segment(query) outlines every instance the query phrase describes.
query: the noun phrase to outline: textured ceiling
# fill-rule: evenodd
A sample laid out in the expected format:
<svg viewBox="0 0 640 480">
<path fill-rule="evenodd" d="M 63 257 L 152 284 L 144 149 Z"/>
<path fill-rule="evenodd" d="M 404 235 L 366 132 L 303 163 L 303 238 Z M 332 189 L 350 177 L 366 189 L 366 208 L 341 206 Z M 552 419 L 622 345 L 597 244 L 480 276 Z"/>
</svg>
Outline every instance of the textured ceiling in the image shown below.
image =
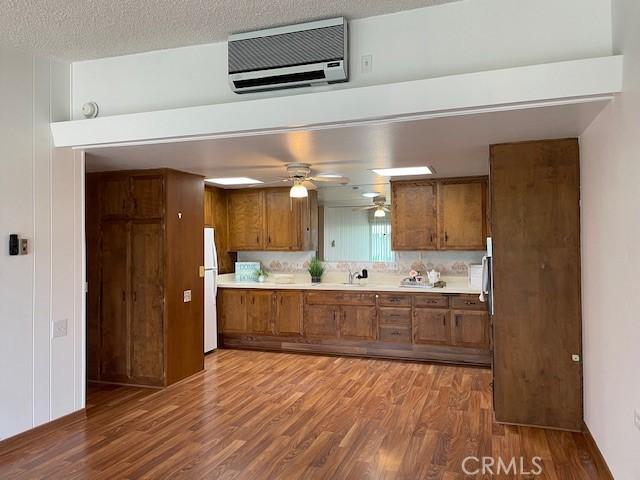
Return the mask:
<svg viewBox="0 0 640 480">
<path fill-rule="evenodd" d="M 42 55 L 50 55 L 69 60 L 81 60 L 221 41 L 231 33 L 342 15 L 352 19 L 447 3 L 455 0 L 215 0 L 51 0 L 0 0 L 0 46 L 11 46 L 33 51 Z"/>
</svg>

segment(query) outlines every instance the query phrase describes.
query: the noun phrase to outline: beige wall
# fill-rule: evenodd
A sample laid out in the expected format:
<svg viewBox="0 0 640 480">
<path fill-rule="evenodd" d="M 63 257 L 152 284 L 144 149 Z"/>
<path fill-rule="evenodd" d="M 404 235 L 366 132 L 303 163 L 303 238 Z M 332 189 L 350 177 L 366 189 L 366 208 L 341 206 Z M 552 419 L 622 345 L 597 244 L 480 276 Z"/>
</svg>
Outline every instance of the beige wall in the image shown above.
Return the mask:
<svg viewBox="0 0 640 480">
<path fill-rule="evenodd" d="M 613 0 L 614 50 L 625 55 L 623 93 L 597 117 L 581 138 L 582 230 L 582 249 L 584 377 L 585 420 L 617 480 L 640 479 L 640 431 L 634 427 L 634 408 L 640 414 L 640 261 L 640 3 L 636 0 Z"/>
</svg>

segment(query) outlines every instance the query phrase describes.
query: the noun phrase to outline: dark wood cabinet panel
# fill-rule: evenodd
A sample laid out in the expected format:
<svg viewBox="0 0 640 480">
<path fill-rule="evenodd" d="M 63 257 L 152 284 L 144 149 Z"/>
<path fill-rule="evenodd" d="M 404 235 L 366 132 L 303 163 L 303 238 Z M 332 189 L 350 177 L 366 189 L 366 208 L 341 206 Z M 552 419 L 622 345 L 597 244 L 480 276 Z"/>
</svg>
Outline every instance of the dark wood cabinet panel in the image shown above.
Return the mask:
<svg viewBox="0 0 640 480">
<path fill-rule="evenodd" d="M 101 213 L 102 217 L 115 216 L 124 216 L 130 214 L 130 178 L 127 176 L 123 177 L 117 176 L 107 176 L 102 178 L 99 184 Z"/>
<path fill-rule="evenodd" d="M 340 337 L 345 339 L 364 340 L 375 340 L 377 331 L 377 321 L 376 308 L 367 306 L 342 306 L 340 309 Z"/>
<path fill-rule="evenodd" d="M 153 175 L 147 176 L 141 175 L 132 177 L 132 215 L 137 218 L 161 218 L 164 214 L 164 194 L 163 190 L 164 184 L 164 179 L 162 175 Z"/>
<path fill-rule="evenodd" d="M 388 307 L 382 306 L 378 308 L 379 318 L 379 322 L 382 324 L 394 324 L 399 325 L 410 326 L 411 322 L 411 308 L 407 307 Z"/>
<path fill-rule="evenodd" d="M 338 320 L 339 308 L 330 306 L 320 305 L 306 305 L 304 312 L 304 333 L 306 336 L 315 337 L 338 338 Z"/>
<path fill-rule="evenodd" d="M 406 182 L 400 183 L 392 182 L 391 220 L 392 224 L 392 250 L 432 250 L 437 248 L 436 191 L 436 184 L 431 182 Z"/>
<path fill-rule="evenodd" d="M 245 290 L 231 289 L 223 289 L 219 297 L 220 307 L 219 306 L 221 332 L 226 333 L 245 333 L 248 331 L 247 326 L 247 294 Z"/>
<path fill-rule="evenodd" d="M 101 306 L 100 319 L 100 377 L 105 380 L 126 381 L 129 377 L 129 315 L 128 311 L 129 293 L 129 280 L 128 257 L 129 230 L 127 222 L 117 221 L 102 223 L 101 287 L 100 302 Z"/>
<path fill-rule="evenodd" d="M 131 257 L 132 261 L 131 270 L 132 277 L 131 340 L 131 375 L 133 383 L 156 383 L 161 385 L 164 377 L 164 312 L 163 301 L 164 297 L 163 286 L 163 231 L 161 222 L 147 223 L 141 223 L 133 222 L 131 226 Z"/>
<path fill-rule="evenodd" d="M 233 251 L 250 250 L 263 250 L 265 245 L 263 236 L 264 228 L 264 191 L 250 191 L 242 190 L 228 193 L 228 200 L 229 250 Z"/>
<path fill-rule="evenodd" d="M 301 232 L 295 227 L 300 225 L 300 215 L 301 203 L 306 201 L 306 199 L 291 199 L 287 189 L 276 189 L 265 191 L 265 211 L 266 241 L 265 248 L 268 250 L 280 250 L 284 251 L 293 250 L 299 250 L 301 241 Z"/>
<path fill-rule="evenodd" d="M 302 334 L 303 328 L 303 293 L 295 291 L 278 291 L 275 296 L 276 309 L 274 327 L 274 332 L 277 335 L 292 336 L 298 336 Z"/>
<path fill-rule="evenodd" d="M 486 311 L 487 309 L 486 303 L 480 301 L 478 295 L 461 295 L 452 297 L 451 302 L 451 309 L 464 309 L 479 310 Z"/>
<path fill-rule="evenodd" d="M 378 305 L 387 306 L 401 306 L 410 307 L 412 304 L 412 296 L 405 294 L 399 294 L 381 293 L 376 295 Z"/>
<path fill-rule="evenodd" d="M 414 307 L 436 308 L 440 308 L 445 309 L 449 307 L 449 298 L 443 295 L 423 294 L 425 295 L 418 295 L 414 296 Z"/>
<path fill-rule="evenodd" d="M 448 310 L 442 310 L 427 308 L 415 308 L 413 311 L 413 321 L 412 325 L 413 339 L 414 343 L 423 344 L 434 344 L 451 345 L 451 333 L 450 314 Z"/>
<path fill-rule="evenodd" d="M 493 340 L 494 350 L 494 405 L 496 419 L 501 422 L 543 426 L 574 430 L 582 429 L 582 362 L 572 360 L 572 354 L 582 358 L 581 334 L 579 145 L 577 138 L 498 145 L 491 146 L 490 166 L 494 288 Z"/>
<path fill-rule="evenodd" d="M 445 250 L 469 250 L 484 249 L 486 242 L 486 183 L 484 179 L 471 181 L 462 179 L 455 181 L 444 181 L 439 183 L 438 188 L 439 195 L 438 210 L 438 248 Z"/>
<path fill-rule="evenodd" d="M 214 228 L 215 232 L 215 240 L 218 257 L 218 274 L 234 273 L 235 268 L 235 263 L 237 259 L 237 254 L 229 250 L 229 222 L 227 198 L 227 194 L 225 190 L 206 185 L 204 199 L 204 226 Z"/>
<path fill-rule="evenodd" d="M 453 336 L 455 345 L 474 348 L 489 348 L 489 320 L 488 313 L 477 311 L 454 311 L 451 312 L 453 323 Z"/>
<path fill-rule="evenodd" d="M 247 331 L 253 333 L 261 334 L 272 333 L 273 311 L 273 305 L 274 295 L 271 291 L 259 290 L 249 290 L 246 297 L 247 303 Z"/>
<path fill-rule="evenodd" d="M 379 340 L 383 342 L 398 343 L 411 343 L 411 330 L 409 327 L 392 325 L 379 325 Z"/>
</svg>

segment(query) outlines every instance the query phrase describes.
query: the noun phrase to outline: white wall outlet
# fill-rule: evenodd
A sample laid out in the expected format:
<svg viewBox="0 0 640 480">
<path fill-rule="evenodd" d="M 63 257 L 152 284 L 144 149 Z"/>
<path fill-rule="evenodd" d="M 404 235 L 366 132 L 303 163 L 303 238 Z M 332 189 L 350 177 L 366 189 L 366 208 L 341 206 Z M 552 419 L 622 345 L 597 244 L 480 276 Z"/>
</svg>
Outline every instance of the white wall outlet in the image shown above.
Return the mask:
<svg viewBox="0 0 640 480">
<path fill-rule="evenodd" d="M 185 290 L 183 293 L 183 302 L 186 303 L 191 302 L 191 290 Z"/>
<path fill-rule="evenodd" d="M 373 69 L 373 57 L 370 53 L 361 57 L 361 73 L 371 73 Z"/>
<path fill-rule="evenodd" d="M 640 411 L 636 410 L 634 410 L 634 422 L 635 426 L 639 431 L 640 429 Z"/>
<path fill-rule="evenodd" d="M 67 336 L 68 332 L 68 323 L 67 319 L 62 319 L 64 320 L 55 321 L 53 325 L 52 337 L 57 338 Z"/>
</svg>

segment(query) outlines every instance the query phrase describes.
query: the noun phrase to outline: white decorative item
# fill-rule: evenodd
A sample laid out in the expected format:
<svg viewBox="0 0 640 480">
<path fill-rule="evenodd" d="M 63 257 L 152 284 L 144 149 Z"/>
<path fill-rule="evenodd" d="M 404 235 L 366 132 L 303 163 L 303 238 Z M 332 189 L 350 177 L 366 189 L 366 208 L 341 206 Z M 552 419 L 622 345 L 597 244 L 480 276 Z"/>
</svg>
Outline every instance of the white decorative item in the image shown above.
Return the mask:
<svg viewBox="0 0 640 480">
<path fill-rule="evenodd" d="M 427 273 L 427 277 L 429 281 L 429 283 L 433 285 L 434 284 L 440 280 L 440 272 L 437 271 L 432 269 L 432 270 Z"/>
<path fill-rule="evenodd" d="M 264 283 L 266 278 L 265 279 L 265 275 L 258 275 L 257 281 L 260 283 Z"/>
<path fill-rule="evenodd" d="M 260 262 L 235 262 L 235 277 L 237 282 L 254 282 L 258 281 L 258 277 L 257 272 L 261 267 Z"/>
<path fill-rule="evenodd" d="M 476 290 L 481 290 L 482 286 L 482 279 L 483 271 L 482 264 L 469 264 L 468 267 L 468 276 L 469 288 Z"/>
</svg>

